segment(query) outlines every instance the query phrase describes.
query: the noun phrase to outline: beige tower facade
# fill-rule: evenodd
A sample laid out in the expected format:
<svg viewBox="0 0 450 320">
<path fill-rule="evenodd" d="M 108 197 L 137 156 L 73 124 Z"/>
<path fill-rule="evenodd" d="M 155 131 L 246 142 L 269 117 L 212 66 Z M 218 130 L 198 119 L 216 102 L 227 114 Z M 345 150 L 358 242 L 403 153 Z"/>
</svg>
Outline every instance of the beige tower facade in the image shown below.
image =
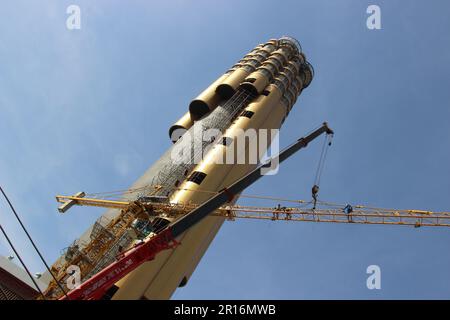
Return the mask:
<svg viewBox="0 0 450 320">
<path fill-rule="evenodd" d="M 193 168 L 187 177 L 170 195 L 170 201 L 176 203 L 202 203 L 211 197 L 211 192 L 218 191 L 228 186 L 256 167 L 256 163 L 249 161 L 250 154 L 249 149 L 245 148 L 245 163 L 237 163 L 238 152 L 234 152 L 234 164 L 225 163 L 227 150 L 236 146 L 233 142 L 239 140 L 239 136 L 248 129 L 279 129 L 291 110 L 302 90 L 310 84 L 314 73 L 311 66 L 306 60 L 297 41 L 287 36 L 280 39 L 272 39 L 265 43 L 258 45 L 241 60 L 192 101 L 189 107 L 190 121 L 185 121 L 187 130 L 198 120 L 209 115 L 215 108 L 243 90 L 250 93 L 253 97 L 232 120 L 224 132 L 221 141 L 213 146 L 200 163 Z M 224 220 L 220 217 L 209 217 L 191 229 L 180 238 L 182 245 L 169 252 L 164 252 L 154 261 L 146 263 L 117 284 L 119 288 L 112 299 L 168 299 L 178 286 L 186 284 L 204 253 L 220 228 Z M 262 157 L 266 149 L 257 150 L 258 158 Z M 183 123 L 187 113 L 175 125 Z M 269 134 L 267 148 L 273 138 Z M 172 126 L 171 133 L 175 130 Z"/>
<path fill-rule="evenodd" d="M 229 186 L 256 167 L 275 136 L 271 131 L 280 129 L 302 91 L 310 84 L 314 75 L 312 67 L 307 61 L 297 40 L 290 37 L 280 37 L 258 45 L 190 102 L 187 112 L 169 129 L 169 135 L 174 144 L 148 171 L 129 188 L 133 190 L 145 190 L 139 195 L 123 195 L 126 200 L 136 200 L 140 197 L 157 196 L 171 203 L 182 204 L 200 204 L 208 200 L 217 192 Z M 178 287 L 186 285 L 202 257 L 224 222 L 224 217 L 210 216 L 185 232 L 177 240 L 182 244 L 173 249 L 160 252 L 154 260 L 146 262 L 115 284 L 114 288 L 108 293 L 111 299 L 168 299 Z M 82 275 L 83 281 L 112 262 L 104 258 L 92 260 L 92 267 Z M 132 246 L 133 238 L 124 239 L 119 245 L 113 245 L 107 253 L 113 257 L 127 246 Z M 195 135 L 196 131 L 204 132 L 208 129 L 214 129 L 220 132 L 220 136 L 208 141 Z M 92 235 L 95 226 L 83 235 L 76 244 L 76 252 L 83 252 L 83 243 L 93 239 Z M 110 209 L 101 217 L 113 222 L 121 213 L 116 209 Z M 174 219 L 167 216 L 160 216 L 151 221 L 155 224 L 168 224 Z M 187 162 L 176 161 L 181 154 L 194 150 Z M 199 153 L 195 151 L 198 144 L 201 146 L 202 153 L 199 161 L 194 161 Z M 65 269 L 55 264 L 53 269 L 58 272 Z M 68 259 L 66 253 L 65 264 L 70 264 L 73 254 Z M 257 132 L 250 142 L 248 135 L 252 132 Z M 267 135 L 260 134 L 263 128 Z M 57 294 L 55 288 L 53 294 Z"/>
</svg>

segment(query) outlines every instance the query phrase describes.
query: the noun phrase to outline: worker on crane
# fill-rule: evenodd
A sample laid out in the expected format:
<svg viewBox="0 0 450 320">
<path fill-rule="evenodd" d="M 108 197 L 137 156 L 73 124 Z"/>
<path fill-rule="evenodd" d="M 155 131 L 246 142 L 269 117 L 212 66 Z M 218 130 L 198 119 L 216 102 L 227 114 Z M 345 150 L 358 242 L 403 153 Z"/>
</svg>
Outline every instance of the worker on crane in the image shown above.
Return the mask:
<svg viewBox="0 0 450 320">
<path fill-rule="evenodd" d="M 285 219 L 287 220 L 291 220 L 291 209 L 289 208 L 283 207 L 284 209 L 285 215 Z"/>
<path fill-rule="evenodd" d="M 281 211 L 281 204 L 278 204 L 278 206 L 274 208 L 272 220 L 274 221 L 279 219 L 279 214 Z"/>
<path fill-rule="evenodd" d="M 319 191 L 319 187 L 316 183 L 312 188 L 313 207 L 313 211 L 314 210 L 316 209 L 317 197 Z"/>
<path fill-rule="evenodd" d="M 348 222 L 353 222 L 351 214 L 353 211 L 353 207 L 349 204 L 348 204 L 344 207 L 343 212 L 346 213 L 348 216 Z"/>
</svg>

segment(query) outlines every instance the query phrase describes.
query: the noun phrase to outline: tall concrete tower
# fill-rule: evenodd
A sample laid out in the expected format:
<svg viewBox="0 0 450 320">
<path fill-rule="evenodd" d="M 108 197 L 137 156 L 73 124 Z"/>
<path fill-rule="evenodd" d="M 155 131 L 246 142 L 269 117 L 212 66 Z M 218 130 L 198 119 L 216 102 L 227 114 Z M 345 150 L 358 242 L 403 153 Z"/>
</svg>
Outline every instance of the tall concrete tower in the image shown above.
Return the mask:
<svg viewBox="0 0 450 320">
<path fill-rule="evenodd" d="M 232 184 L 257 166 L 256 162 L 248 161 L 254 152 L 249 143 L 244 143 L 244 148 L 239 149 L 236 143 L 247 130 L 279 129 L 291 111 L 298 97 L 313 79 L 313 69 L 306 59 L 297 40 L 290 37 L 281 37 L 258 45 L 196 97 L 190 104 L 188 110 L 168 131 L 174 145 L 129 188 L 140 192 L 123 195 L 126 200 L 135 200 L 142 197 L 158 197 L 172 203 L 202 203 L 211 198 L 214 193 Z M 121 280 L 110 291 L 109 296 L 113 299 L 169 299 L 177 287 L 186 285 L 190 277 L 224 221 L 224 217 L 210 216 L 184 233 L 178 239 L 182 244 L 174 249 L 161 252 L 154 260 L 146 262 Z M 134 241 L 132 233 L 126 233 L 112 245 L 108 253 L 92 262 L 96 266 L 82 275 L 83 280 L 87 279 L 110 263 L 112 258 Z M 92 235 L 104 221 L 111 221 L 120 214 L 120 210 L 110 209 L 74 245 L 79 250 L 93 239 Z M 270 135 L 264 136 L 256 135 L 257 145 L 261 147 L 256 150 L 258 161 L 264 154 L 275 136 Z M 220 139 L 207 139 L 195 132 L 204 132 L 213 128 L 221 132 Z M 169 224 L 172 218 L 160 215 L 151 222 L 159 226 Z M 54 265 L 55 271 L 62 270 L 61 264 L 67 264 L 73 255 L 65 255 Z M 225 161 L 231 150 L 232 161 Z M 265 144 L 260 144 L 260 139 L 266 139 Z M 238 161 L 239 156 L 247 161 Z M 185 161 L 177 161 L 182 157 Z"/>
</svg>

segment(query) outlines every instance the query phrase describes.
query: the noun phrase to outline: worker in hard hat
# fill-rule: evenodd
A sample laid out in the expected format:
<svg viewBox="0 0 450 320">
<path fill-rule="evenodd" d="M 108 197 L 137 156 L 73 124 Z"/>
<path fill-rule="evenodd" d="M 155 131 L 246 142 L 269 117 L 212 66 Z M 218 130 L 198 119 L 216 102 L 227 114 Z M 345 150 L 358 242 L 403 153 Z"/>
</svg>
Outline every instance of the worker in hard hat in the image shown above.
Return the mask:
<svg viewBox="0 0 450 320">
<path fill-rule="evenodd" d="M 346 213 L 348 216 L 348 222 L 353 222 L 351 213 L 353 212 L 353 207 L 349 204 L 348 204 L 344 207 L 343 212 Z"/>
</svg>

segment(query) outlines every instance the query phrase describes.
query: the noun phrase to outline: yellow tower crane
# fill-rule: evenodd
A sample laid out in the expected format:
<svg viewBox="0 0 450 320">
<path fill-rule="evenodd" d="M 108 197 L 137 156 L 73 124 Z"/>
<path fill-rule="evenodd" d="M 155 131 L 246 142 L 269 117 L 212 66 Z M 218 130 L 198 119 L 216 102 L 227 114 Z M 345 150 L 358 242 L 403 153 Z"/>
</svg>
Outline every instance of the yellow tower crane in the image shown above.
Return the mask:
<svg viewBox="0 0 450 320">
<path fill-rule="evenodd" d="M 119 209 L 121 213 L 108 223 L 97 221 L 88 243 L 83 246 L 75 244 L 68 248 L 65 257 L 65 261 L 53 265 L 52 269 L 59 283 L 65 283 L 70 275 L 67 271 L 70 266 L 77 265 L 80 269 L 82 278 L 88 279 L 97 273 L 106 265 L 117 259 L 117 250 L 112 250 L 113 247 L 121 246 L 121 240 L 130 237 L 136 239 L 134 245 L 151 235 L 155 235 L 164 228 L 165 224 L 157 223 L 158 219 L 163 222 L 168 218 L 177 219 L 199 207 L 197 204 L 177 204 L 171 203 L 160 197 L 146 197 L 133 201 L 125 201 L 118 199 L 106 199 L 86 197 L 84 191 L 72 196 L 56 196 L 56 200 L 62 204 L 58 209 L 62 213 L 72 206 L 89 206 L 106 208 Z M 353 206 L 319 201 L 320 207 L 315 209 L 302 207 L 311 203 L 310 201 L 284 199 L 272 197 L 241 195 L 241 197 L 275 201 L 283 203 L 290 202 L 293 206 L 283 206 L 279 204 L 272 207 L 231 205 L 221 206 L 210 214 L 223 217 L 230 221 L 238 219 L 247 219 L 298 222 L 317 222 L 391 225 L 421 227 L 450 227 L 450 212 L 437 212 L 408 209 L 394 209 L 378 208 L 360 205 Z M 44 294 L 50 298 L 60 298 L 62 294 L 58 287 L 57 283 L 52 281 Z M 127 192 L 133 193 L 139 190 L 128 190 Z M 121 250 L 126 253 L 126 246 Z"/>
</svg>

